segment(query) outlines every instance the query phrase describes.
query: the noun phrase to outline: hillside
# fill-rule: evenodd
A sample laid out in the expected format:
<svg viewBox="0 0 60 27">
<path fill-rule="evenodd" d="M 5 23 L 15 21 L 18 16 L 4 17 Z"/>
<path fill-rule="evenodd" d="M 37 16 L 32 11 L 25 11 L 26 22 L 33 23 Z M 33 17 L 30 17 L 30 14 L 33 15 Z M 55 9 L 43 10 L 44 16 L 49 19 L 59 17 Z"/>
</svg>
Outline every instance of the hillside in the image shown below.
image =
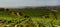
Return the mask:
<svg viewBox="0 0 60 27">
<path fill-rule="evenodd" d="M 57 25 L 57 27 L 60 25 L 60 9 L 57 7 L 27 7 L 25 8 L 6 8 L 6 9 L 4 8 L 0 8 L 0 24 L 2 27 L 6 26 L 9 27 L 14 27 L 15 26 L 20 27 L 24 26 L 22 27 L 38 27 L 36 26 L 41 27 L 48 27 L 46 26 L 51 27 L 55 26 L 56 27 L 55 25 Z M 7 25 L 8 25 L 9 26 L 7 26 Z"/>
</svg>

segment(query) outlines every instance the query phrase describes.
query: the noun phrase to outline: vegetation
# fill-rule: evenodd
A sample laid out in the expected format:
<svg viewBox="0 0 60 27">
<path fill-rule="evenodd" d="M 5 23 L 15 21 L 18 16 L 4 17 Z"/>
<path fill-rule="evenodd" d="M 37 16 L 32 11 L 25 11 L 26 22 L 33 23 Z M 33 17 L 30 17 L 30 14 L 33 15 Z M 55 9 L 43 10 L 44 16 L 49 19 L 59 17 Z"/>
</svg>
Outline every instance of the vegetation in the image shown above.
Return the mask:
<svg viewBox="0 0 60 27">
<path fill-rule="evenodd" d="M 45 8 L 41 9 L 43 8 L 28 8 L 16 9 L 6 9 L 6 10 L 3 8 L 1 8 L 0 11 L 0 27 L 56 27 L 60 26 L 60 13 L 59 8 L 57 11 L 59 12 L 53 11 L 50 10 L 52 9 Z M 54 8 L 53 10 L 55 10 Z"/>
</svg>

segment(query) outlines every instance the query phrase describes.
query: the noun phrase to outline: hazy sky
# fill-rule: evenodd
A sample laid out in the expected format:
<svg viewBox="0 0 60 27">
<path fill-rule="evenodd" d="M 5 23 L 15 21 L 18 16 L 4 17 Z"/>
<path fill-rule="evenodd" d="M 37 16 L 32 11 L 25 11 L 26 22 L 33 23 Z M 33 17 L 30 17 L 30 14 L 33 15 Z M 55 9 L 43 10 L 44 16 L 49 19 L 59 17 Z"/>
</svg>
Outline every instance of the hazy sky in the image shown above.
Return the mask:
<svg viewBox="0 0 60 27">
<path fill-rule="evenodd" d="M 0 7 L 16 7 L 27 6 L 44 6 L 48 5 L 51 6 L 49 5 L 53 6 L 60 5 L 59 1 L 60 3 L 60 0 L 0 0 Z"/>
</svg>

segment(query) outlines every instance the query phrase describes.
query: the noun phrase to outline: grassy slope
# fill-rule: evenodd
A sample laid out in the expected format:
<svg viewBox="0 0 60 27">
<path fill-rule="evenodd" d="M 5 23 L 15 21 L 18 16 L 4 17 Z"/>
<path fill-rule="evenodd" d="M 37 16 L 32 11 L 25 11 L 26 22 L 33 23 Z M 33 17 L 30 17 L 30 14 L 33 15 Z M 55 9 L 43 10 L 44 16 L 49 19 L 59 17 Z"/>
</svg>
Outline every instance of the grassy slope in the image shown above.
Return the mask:
<svg viewBox="0 0 60 27">
<path fill-rule="evenodd" d="M 33 23 L 34 21 L 37 26 L 37 21 L 42 22 L 45 24 L 47 24 L 51 26 L 51 22 L 52 20 L 55 24 L 59 24 L 60 22 L 59 18 L 60 20 L 60 13 L 59 15 L 60 12 L 57 13 L 58 19 L 58 20 L 55 19 L 53 14 L 49 12 L 51 11 L 48 10 L 20 10 L 26 15 L 31 16 L 31 18 L 33 21 Z M 6 14 L 9 14 L 6 12 L 0 12 L 0 20 L 5 21 L 3 20 L 11 21 L 9 20 L 16 21 L 14 23 L 18 22 L 24 19 L 25 18 L 16 17 L 12 17 Z M 50 15 L 49 14 L 50 18 L 46 18 L 48 19 L 44 18 L 37 17 L 41 15 L 47 14 L 48 12 Z"/>
</svg>

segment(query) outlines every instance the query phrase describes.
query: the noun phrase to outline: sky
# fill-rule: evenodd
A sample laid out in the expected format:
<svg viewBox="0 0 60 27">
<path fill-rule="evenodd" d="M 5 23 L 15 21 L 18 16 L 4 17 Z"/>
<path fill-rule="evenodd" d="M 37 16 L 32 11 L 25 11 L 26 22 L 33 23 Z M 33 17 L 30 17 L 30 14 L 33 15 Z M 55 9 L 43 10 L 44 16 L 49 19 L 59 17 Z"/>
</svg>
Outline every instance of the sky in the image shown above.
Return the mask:
<svg viewBox="0 0 60 27">
<path fill-rule="evenodd" d="M 59 1 L 60 3 L 60 0 L 0 0 L 0 7 L 19 7 L 30 6 L 55 6 L 60 5 Z"/>
</svg>

